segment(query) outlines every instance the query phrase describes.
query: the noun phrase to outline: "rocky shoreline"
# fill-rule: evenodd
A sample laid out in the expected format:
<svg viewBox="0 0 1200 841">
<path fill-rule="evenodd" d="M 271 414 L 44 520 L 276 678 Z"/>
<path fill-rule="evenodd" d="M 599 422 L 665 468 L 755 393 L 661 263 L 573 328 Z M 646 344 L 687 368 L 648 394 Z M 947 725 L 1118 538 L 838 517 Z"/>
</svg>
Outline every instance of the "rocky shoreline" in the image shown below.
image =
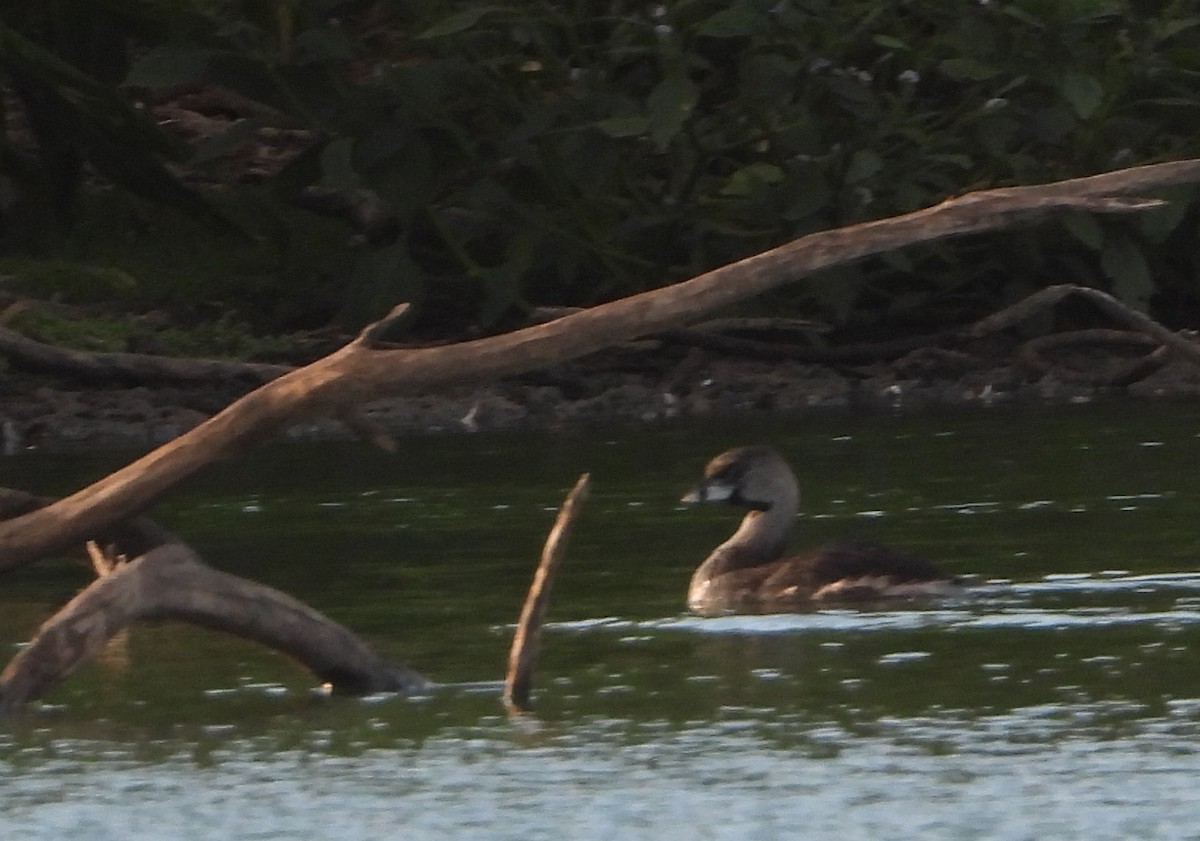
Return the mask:
<svg viewBox="0 0 1200 841">
<path fill-rule="evenodd" d="M 566 430 L 612 425 L 675 422 L 688 419 L 775 415 L 798 416 L 815 412 L 907 411 L 1012 405 L 1054 406 L 1108 399 L 1144 401 L 1185 400 L 1200 398 L 1200 367 L 1182 361 L 1168 362 L 1137 382 L 1119 386 L 1097 385 L 1069 372 L 1035 372 L 1011 359 L 981 361 L 978 357 L 921 351 L 892 362 L 849 367 L 785 361 L 625 351 L 477 387 L 451 389 L 431 395 L 384 399 L 363 407 L 364 418 L 395 435 L 463 434 L 495 430 Z M 8 376 L 0 379 L 0 441 L 4 453 L 145 450 L 175 438 L 239 398 L 241 391 L 216 385 L 197 387 L 88 387 Z M 353 434 L 338 420 L 315 418 L 287 429 L 288 440 L 348 439 Z"/>
</svg>

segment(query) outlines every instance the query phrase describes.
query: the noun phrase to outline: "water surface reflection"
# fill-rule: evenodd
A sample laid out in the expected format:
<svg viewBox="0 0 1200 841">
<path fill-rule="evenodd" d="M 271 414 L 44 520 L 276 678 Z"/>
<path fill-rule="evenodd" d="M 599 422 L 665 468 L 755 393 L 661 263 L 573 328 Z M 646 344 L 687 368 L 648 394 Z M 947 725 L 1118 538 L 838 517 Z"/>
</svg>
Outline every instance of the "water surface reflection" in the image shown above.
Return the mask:
<svg viewBox="0 0 1200 841">
<path fill-rule="evenodd" d="M 389 459 L 357 447 L 274 448 L 203 479 L 163 505 L 155 516 L 194 542 L 212 564 L 273 584 L 312 603 L 444 684 L 426 697 L 327 698 L 288 662 L 256 647 L 175 624 L 137 629 L 24 717 L 0 729 L 0 792 L 6 836 L 46 839 L 95 838 L 283 839 L 316 832 L 332 838 L 842 838 L 1193 838 L 1200 690 L 1194 652 L 1200 639 L 1200 484 L 1191 468 L 1197 424 L 1175 407 L 1091 408 L 1027 416 L 994 413 L 932 418 L 824 419 L 751 428 L 675 428 L 590 437 L 482 436 L 418 444 Z M 855 532 L 915 549 L 973 581 L 967 597 L 931 604 L 769 616 L 698 618 L 682 613 L 682 594 L 693 565 L 729 531 L 735 512 L 680 510 L 675 501 L 710 454 L 749 441 L 770 441 L 792 457 L 804 485 L 803 542 Z M 596 487 L 568 555 L 545 638 L 535 719 L 509 722 L 496 700 L 508 634 L 547 526 L 563 493 L 586 468 Z M 80 564 L 63 560 L 7 577 L 0 640 L 8 653 L 88 575 Z M 9 483 L 47 492 L 69 488 L 102 464 L 29 458 L 5 461 Z"/>
</svg>

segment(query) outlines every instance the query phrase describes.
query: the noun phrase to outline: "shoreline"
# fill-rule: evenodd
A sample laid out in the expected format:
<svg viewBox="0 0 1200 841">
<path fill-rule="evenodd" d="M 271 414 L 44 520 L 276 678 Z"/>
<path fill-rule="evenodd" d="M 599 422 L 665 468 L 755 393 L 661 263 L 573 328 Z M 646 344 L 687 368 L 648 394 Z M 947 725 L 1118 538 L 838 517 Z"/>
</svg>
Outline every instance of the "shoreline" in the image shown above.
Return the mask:
<svg viewBox="0 0 1200 841">
<path fill-rule="evenodd" d="M 799 362 L 718 358 L 695 361 L 664 360 L 633 366 L 609 358 L 600 366 L 584 361 L 472 388 L 455 388 L 424 396 L 386 398 L 366 404 L 359 413 L 368 422 L 396 436 L 449 435 L 488 431 L 566 431 L 618 425 L 779 416 L 800 417 L 814 413 L 864 413 L 1017 406 L 1050 407 L 1103 401 L 1164 402 L 1200 399 L 1200 367 L 1173 360 L 1139 381 L 1124 386 L 1098 386 L 1049 373 L 1035 376 L 1015 362 L 964 367 L 960 360 L 905 358 L 894 362 L 844 369 Z M 242 392 L 216 386 L 96 388 L 71 387 L 33 382 L 22 389 L 9 382 L 0 397 L 0 447 L 6 456 L 22 452 L 75 453 L 100 449 L 145 451 L 178 437 L 242 396 Z M 298 441 L 353 439 L 356 434 L 337 419 L 315 418 L 290 426 L 279 438 Z"/>
</svg>

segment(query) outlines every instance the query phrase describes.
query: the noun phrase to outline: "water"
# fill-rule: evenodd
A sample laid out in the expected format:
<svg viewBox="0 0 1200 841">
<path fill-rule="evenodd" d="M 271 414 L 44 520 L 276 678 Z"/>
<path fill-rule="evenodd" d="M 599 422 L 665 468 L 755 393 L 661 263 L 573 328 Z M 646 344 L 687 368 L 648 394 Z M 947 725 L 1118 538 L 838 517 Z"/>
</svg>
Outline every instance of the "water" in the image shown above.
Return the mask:
<svg viewBox="0 0 1200 841">
<path fill-rule="evenodd" d="M 283 839 L 316 832 L 328 838 L 672 839 L 829 837 L 874 839 L 1195 838 L 1194 783 L 1200 764 L 1200 542 L 1196 412 L 1182 407 L 1144 407 L 829 419 L 739 428 L 712 426 L 560 437 L 488 436 L 413 442 L 392 458 L 353 445 L 273 447 L 199 477 L 154 512 L 217 566 L 276 586 L 306 600 L 443 685 L 426 697 L 325 698 L 301 670 L 269 651 L 186 626 L 136 628 L 18 720 L 0 726 L 0 838 Z M 691 567 L 734 526 L 732 510 L 675 504 L 708 457 L 728 446 L 757 441 L 779 445 L 799 469 L 805 500 L 799 543 L 855 532 L 915 549 L 974 582 L 968 597 L 929 605 L 756 617 L 694 618 L 681 611 Z M 537 717 L 513 722 L 497 700 L 509 634 L 547 528 L 566 489 L 587 469 L 595 485 L 560 575 L 536 683 Z M 6 575 L 0 637 L 5 656 L 88 577 L 81 562 L 63 558 Z M 61 493 L 121 461 L 34 456 L 0 461 L 4 484 Z"/>
</svg>

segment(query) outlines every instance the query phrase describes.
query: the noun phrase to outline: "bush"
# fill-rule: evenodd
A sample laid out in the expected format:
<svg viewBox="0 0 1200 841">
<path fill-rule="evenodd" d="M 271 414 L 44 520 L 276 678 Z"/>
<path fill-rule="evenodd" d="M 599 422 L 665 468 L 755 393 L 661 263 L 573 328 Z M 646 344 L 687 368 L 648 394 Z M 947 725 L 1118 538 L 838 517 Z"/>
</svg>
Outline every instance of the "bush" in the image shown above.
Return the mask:
<svg viewBox="0 0 1200 841">
<path fill-rule="evenodd" d="M 421 303 L 427 325 L 447 330 L 498 327 L 534 304 L 588 305 L 678 280 L 815 230 L 911 210 L 972 188 L 1049 180 L 1197 153 L 1195 85 L 1200 67 L 1200 22 L 1187 3 L 1150 4 L 1101 0 L 982 0 L 976 2 L 841 0 L 692 0 L 670 3 L 517 0 L 504 6 L 458 0 L 373 3 L 196 1 L 187 25 L 161 29 L 133 64 L 125 85 L 139 89 L 189 83 L 221 84 L 276 107 L 313 130 L 317 142 L 275 181 L 282 195 L 307 187 L 375 191 L 398 222 L 392 235 L 350 245 L 325 278 L 344 319 L 362 322 L 401 298 Z M 1157 304 L 1174 313 L 1197 305 L 1195 212 L 1185 201 L 1133 221 L 1074 216 L 1038 228 L 905 251 L 831 272 L 771 297 L 760 305 L 852 326 L 929 324 L 974 317 L 1051 281 L 1105 286 L 1133 305 Z"/>
</svg>

